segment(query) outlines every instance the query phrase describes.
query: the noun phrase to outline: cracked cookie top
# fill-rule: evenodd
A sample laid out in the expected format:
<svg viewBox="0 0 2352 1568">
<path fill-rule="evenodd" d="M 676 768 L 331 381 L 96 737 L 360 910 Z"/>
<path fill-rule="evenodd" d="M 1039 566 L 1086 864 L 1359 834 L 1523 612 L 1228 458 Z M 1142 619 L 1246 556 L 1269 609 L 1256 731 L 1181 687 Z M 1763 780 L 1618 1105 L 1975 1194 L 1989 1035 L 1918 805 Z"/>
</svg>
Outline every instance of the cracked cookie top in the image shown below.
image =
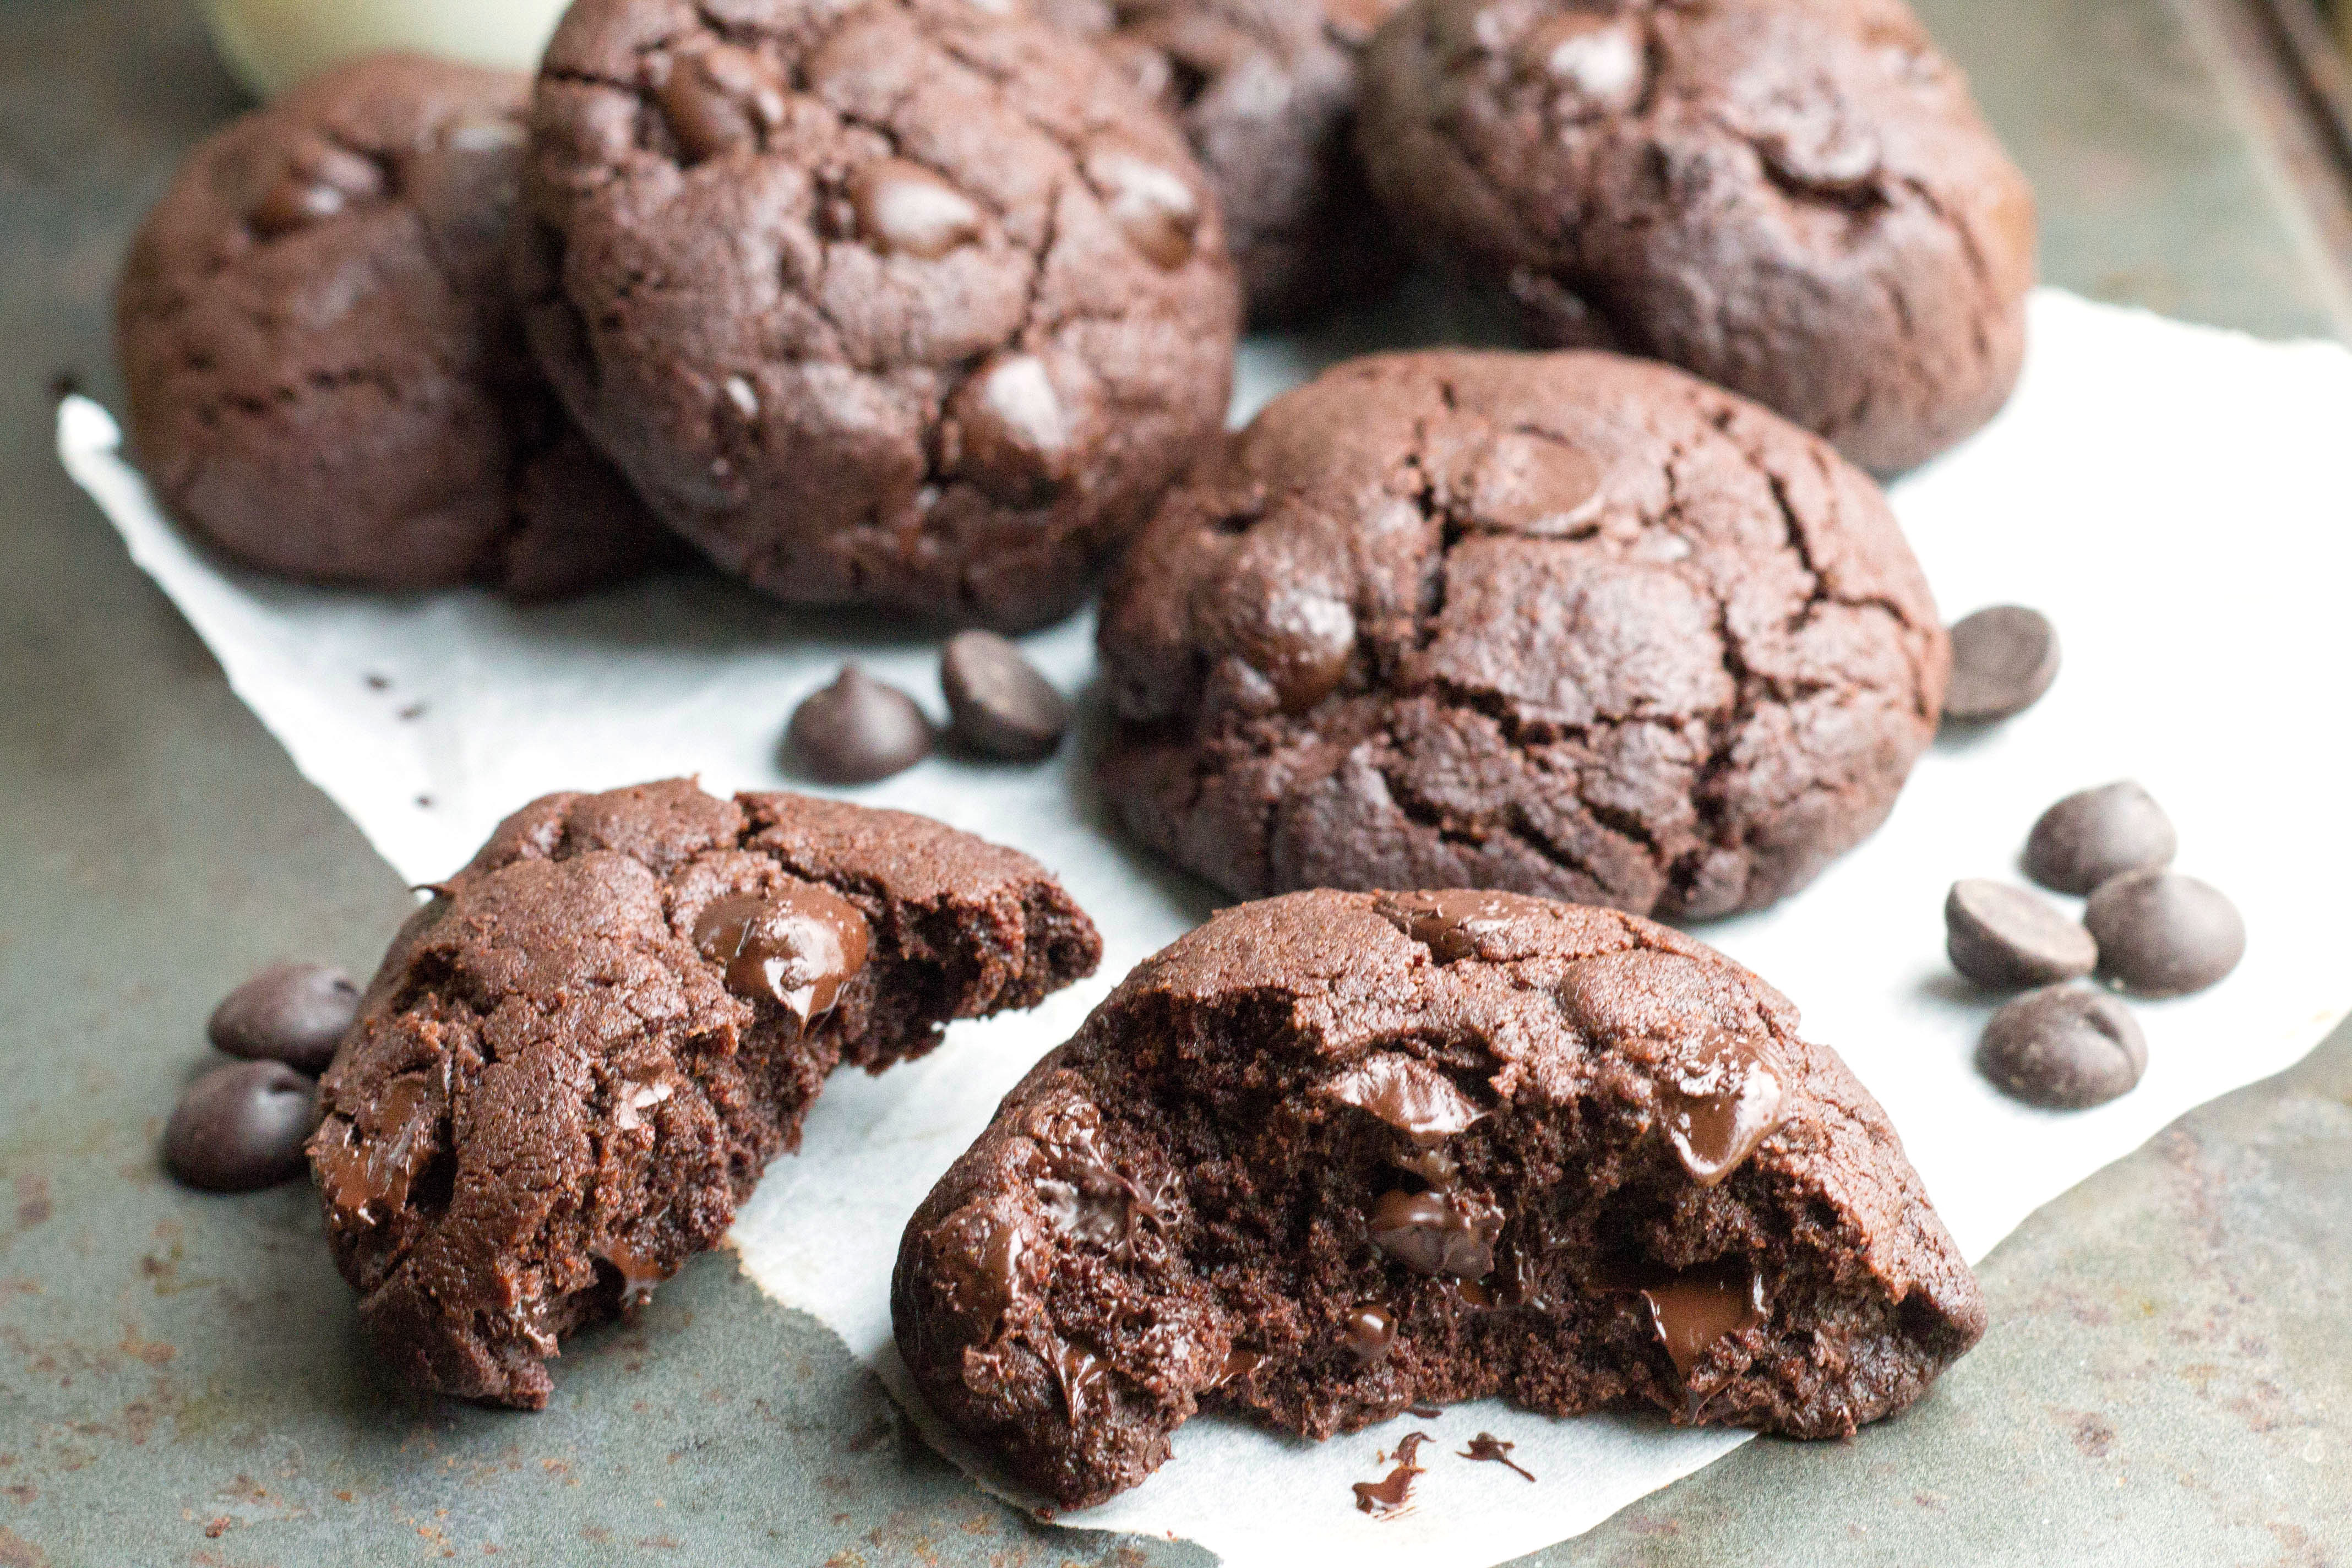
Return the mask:
<svg viewBox="0 0 2352 1568">
<path fill-rule="evenodd" d="M 581 0 L 550 43 L 535 97 L 528 227 L 516 264 L 535 349 L 574 412 L 662 513 L 724 567 L 787 602 L 867 604 L 1006 630 L 1036 626 L 1069 611 L 1194 447 L 1219 428 L 1229 391 L 1239 303 L 1217 201 L 1178 132 L 1108 62 L 1038 22 L 953 1 Z"/>
<path fill-rule="evenodd" d="M 115 318 L 133 450 L 164 507 L 212 545 L 248 565 L 304 579 L 398 588 L 482 580 L 521 598 L 557 595 L 620 576 L 671 553 L 675 543 L 571 426 L 530 361 L 503 275 L 522 161 L 525 78 L 410 56 L 383 54 L 328 73 L 211 136 L 193 152 L 132 242 L 118 289 Z"/>
<path fill-rule="evenodd" d="M 1398 0 L 1040 0 L 1039 11 L 1058 26 L 1088 37 L 1178 121 L 1217 190 L 1253 325 L 1277 326 L 1310 318 L 1334 305 L 1371 292 L 1402 271 L 1404 252 L 1366 185 L 1352 135 L 1359 61 L 1366 43 Z"/>
<path fill-rule="evenodd" d="M 1799 887 L 1877 826 L 1937 727 L 1949 647 L 1925 581 L 1877 486 L 1816 437 L 1675 369 L 1593 352 L 1530 355 L 1434 352 L 1352 361 L 1274 402 L 1168 496 L 1106 593 L 1098 637 L 1118 725 L 1102 768 L 1129 829 L 1160 852 L 1243 897 L 1300 888 L 1487 886 L 1667 916 L 1706 917 L 1765 905 Z"/>
<path fill-rule="evenodd" d="M 1407 229 L 1460 254 L 1517 295 L 1532 333 L 1546 345 L 1617 349 L 1675 362 L 1829 437 L 1849 458 L 1880 473 L 1906 469 L 1975 430 L 2004 402 L 2019 371 L 2034 245 L 2032 192 L 1979 115 L 1961 73 L 1939 54 L 1902 0 L 1414 0 L 1377 37 L 1365 62 L 1360 138 L 1374 185 Z"/>
</svg>

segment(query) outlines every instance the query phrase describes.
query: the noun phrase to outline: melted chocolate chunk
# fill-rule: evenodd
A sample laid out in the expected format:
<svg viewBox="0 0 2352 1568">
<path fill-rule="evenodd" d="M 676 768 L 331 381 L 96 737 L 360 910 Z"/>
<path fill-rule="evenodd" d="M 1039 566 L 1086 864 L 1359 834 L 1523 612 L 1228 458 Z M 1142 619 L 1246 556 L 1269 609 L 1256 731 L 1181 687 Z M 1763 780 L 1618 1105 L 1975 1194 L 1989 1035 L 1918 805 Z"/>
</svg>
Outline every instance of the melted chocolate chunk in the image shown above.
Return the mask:
<svg viewBox="0 0 2352 1568">
<path fill-rule="evenodd" d="M 740 147 L 757 148 L 762 132 L 781 127 L 785 116 L 785 81 L 774 63 L 756 52 L 730 45 L 718 44 L 668 61 L 667 73 L 656 89 L 664 116 L 688 162 L 701 163 Z"/>
<path fill-rule="evenodd" d="M 1041 1206 L 1055 1227 L 1077 1240 L 1108 1249 L 1116 1259 L 1129 1257 L 1141 1226 L 1161 1223 L 1160 1205 L 1103 1156 L 1092 1126 L 1065 1119 L 1055 1119 L 1033 1131 L 1051 1173 L 1034 1184 Z"/>
<path fill-rule="evenodd" d="M 1481 1432 L 1473 1436 L 1468 1449 L 1457 1452 L 1457 1456 L 1473 1461 L 1499 1463 L 1510 1468 L 1528 1481 L 1533 1482 L 1537 1478 L 1507 1457 L 1517 1445 L 1496 1438 L 1492 1434 Z"/>
<path fill-rule="evenodd" d="M 1111 218 L 1139 252 L 1162 269 L 1172 270 L 1191 260 L 1201 216 L 1198 198 L 1184 179 L 1171 168 L 1127 153 L 1098 152 L 1087 157 L 1084 170 L 1101 197 Z"/>
<path fill-rule="evenodd" d="M 1520 895 L 1466 889 L 1448 889 L 1384 898 L 1378 906 L 1379 912 L 1409 937 L 1425 946 L 1441 964 L 1475 957 L 1480 938 L 1499 930 L 1510 918 L 1536 902 Z"/>
<path fill-rule="evenodd" d="M 921 165 L 899 158 L 886 158 L 863 165 L 850 177 L 848 194 L 858 234 L 881 253 L 933 260 L 979 238 L 983 229 L 979 205 L 948 181 Z"/>
<path fill-rule="evenodd" d="M 1063 1343 L 1052 1363 L 1073 1426 L 1084 1418 L 1089 1402 L 1105 1397 L 1111 1375 L 1091 1347 L 1075 1341 Z"/>
<path fill-rule="evenodd" d="M 1384 1361 L 1393 1347 L 1397 1330 L 1395 1310 L 1383 1303 L 1365 1302 L 1352 1308 L 1342 1321 L 1341 1341 L 1360 1364 L 1370 1367 Z"/>
<path fill-rule="evenodd" d="M 833 1010 L 844 984 L 865 966 L 871 937 L 866 920 L 856 907 L 825 888 L 803 885 L 784 888 L 770 895 L 740 894 L 716 900 L 697 917 L 693 932 L 695 944 L 704 956 L 724 967 L 727 987 L 741 996 L 773 1000 L 804 1027 Z"/>
<path fill-rule="evenodd" d="M 1381 1053 L 1371 1056 L 1331 1082 L 1326 1091 L 1334 1099 L 1372 1115 L 1425 1146 L 1465 1131 L 1485 1114 L 1449 1078 L 1419 1059 L 1398 1053 Z"/>
<path fill-rule="evenodd" d="M 1394 1454 L 1395 1467 L 1381 1481 L 1351 1483 L 1358 1510 L 1376 1517 L 1389 1516 L 1402 1511 L 1408 1504 L 1413 1478 L 1424 1472 L 1424 1468 L 1415 1463 L 1420 1447 L 1433 1439 L 1425 1433 L 1413 1432 L 1402 1438 Z"/>
<path fill-rule="evenodd" d="M 593 1249 L 593 1255 L 611 1266 L 617 1273 L 620 1280 L 622 1304 L 625 1310 L 635 1309 L 650 1299 L 656 1286 L 671 1277 L 674 1270 L 665 1268 L 622 1239 L 615 1237 Z"/>
<path fill-rule="evenodd" d="M 1783 1096 L 1783 1069 L 1767 1039 L 1717 1030 L 1703 1037 L 1695 1052 L 1675 1063 L 1658 1086 L 1666 1132 L 1686 1171 L 1703 1186 L 1717 1185 L 1779 1123 Z"/>
<path fill-rule="evenodd" d="M 1237 1380 L 1248 1378 L 1265 1360 L 1265 1354 L 1257 1351 L 1236 1347 L 1229 1351 L 1225 1363 L 1213 1382 L 1211 1387 L 1223 1387 Z"/>
<path fill-rule="evenodd" d="M 1502 1228 L 1502 1214 L 1489 1202 L 1462 1192 L 1392 1190 L 1380 1196 L 1367 1227 L 1371 1240 L 1383 1251 L 1414 1271 L 1428 1276 L 1449 1275 L 1464 1280 L 1476 1280 L 1494 1269 L 1494 1245 Z"/>
<path fill-rule="evenodd" d="M 406 1202 L 411 1184 L 433 1154 L 443 1095 L 424 1079 L 411 1075 L 392 1080 L 362 1112 L 368 1139 L 363 1147 L 353 1141 L 352 1121 L 332 1119 L 320 1130 L 312 1150 L 313 1162 L 329 1201 L 344 1216 L 369 1225 L 394 1213 Z"/>
<path fill-rule="evenodd" d="M 1677 1371 L 1686 1380 L 1717 1342 L 1765 1321 L 1768 1314 L 1761 1275 L 1749 1265 L 1726 1261 L 1683 1271 L 1639 1289 L 1650 1311 L 1653 1327 Z"/>
</svg>

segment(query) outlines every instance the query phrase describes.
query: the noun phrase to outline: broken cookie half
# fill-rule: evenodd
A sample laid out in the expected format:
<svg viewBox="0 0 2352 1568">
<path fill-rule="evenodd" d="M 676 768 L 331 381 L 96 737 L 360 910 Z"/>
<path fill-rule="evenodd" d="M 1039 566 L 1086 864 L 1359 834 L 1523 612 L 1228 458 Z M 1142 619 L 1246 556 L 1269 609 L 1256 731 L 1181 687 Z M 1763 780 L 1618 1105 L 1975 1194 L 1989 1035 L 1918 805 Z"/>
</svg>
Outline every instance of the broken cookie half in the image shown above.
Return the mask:
<svg viewBox="0 0 2352 1568">
<path fill-rule="evenodd" d="M 1101 942 L 1090 921 L 1044 868 L 1024 856 L 918 816 L 785 794 L 716 797 L 680 779 L 595 795 L 555 794 L 524 807 L 402 929 L 323 1084 L 324 1120 L 310 1148 L 331 1246 L 373 1342 L 413 1384 L 536 1409 L 552 1389 L 545 1366 L 562 1335 L 632 1303 L 720 1237 L 771 1157 L 797 1145 L 802 1119 L 836 1064 L 878 1069 L 932 1049 L 948 1020 L 1029 1006 L 1097 967 Z"/>
<path fill-rule="evenodd" d="M 1909 1405 L 1983 1332 L 1982 1297 L 1880 1109 L 1832 1051 L 1798 1036 L 1796 1009 L 1752 974 L 1701 944 L 1638 917 L 1516 895 L 1313 891 L 1232 908 L 1145 963 L 1016 1089 L 909 1222 L 892 1283 L 896 1336 L 904 1359 L 939 1411 L 1024 1482 L 1067 1507 L 1089 1506 L 1139 1482 L 1168 1458 L 1173 1431 L 1199 1409 L 1242 1410 L 1275 1428 L 1318 1438 L 1394 1416 L 1413 1404 L 1499 1395 L 1543 1414 L 1654 1406 L 1677 1424 L 1746 1426 L 1801 1436 L 1840 1436 Z"/>
</svg>

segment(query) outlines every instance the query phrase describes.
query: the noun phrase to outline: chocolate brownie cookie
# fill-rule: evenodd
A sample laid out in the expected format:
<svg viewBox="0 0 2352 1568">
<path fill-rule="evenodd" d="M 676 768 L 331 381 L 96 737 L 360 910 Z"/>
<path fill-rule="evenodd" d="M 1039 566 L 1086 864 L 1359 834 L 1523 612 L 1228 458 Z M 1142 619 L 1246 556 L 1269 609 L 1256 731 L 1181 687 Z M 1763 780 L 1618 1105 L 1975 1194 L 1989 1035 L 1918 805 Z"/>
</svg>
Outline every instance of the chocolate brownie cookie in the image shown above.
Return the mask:
<svg viewBox="0 0 2352 1568">
<path fill-rule="evenodd" d="M 1278 326 L 1301 321 L 1390 281 L 1402 269 L 1402 249 L 1370 192 L 1352 142 L 1357 77 L 1360 51 L 1399 0 L 1045 0 L 1040 10 L 1057 25 L 1089 37 L 1180 123 L 1218 194 L 1252 325 Z"/>
<path fill-rule="evenodd" d="M 595 795 L 551 795 L 517 812 L 394 941 L 323 1087 L 325 1120 L 310 1147 L 332 1247 L 375 1346 L 415 1385 L 534 1409 L 546 1402 L 560 1337 L 639 1298 L 719 1237 L 770 1158 L 796 1146 L 802 1117 L 838 1063 L 877 1070 L 933 1048 L 947 1020 L 1028 1006 L 1095 968 L 1100 942 L 1088 919 L 1034 861 L 923 818 L 784 794 L 715 798 L 682 780 Z"/>
<path fill-rule="evenodd" d="M 535 97 L 529 227 L 517 261 L 535 347 L 573 411 L 662 514 L 726 569 L 788 603 L 860 604 L 1010 631 L 1050 622 L 1071 610 L 1194 447 L 1220 428 L 1231 381 L 1239 300 L 1215 198 L 1176 130 L 1106 60 L 1036 20 L 949 0 L 743 0 L 719 12 L 675 0 L 579 0 L 551 41 Z"/>
<path fill-rule="evenodd" d="M 2004 402 L 2019 372 L 2034 243 L 2032 194 L 1976 110 L 1965 81 L 1898 0 L 1415 0 L 1379 34 L 1366 58 L 1359 134 L 1374 187 L 1402 226 L 1462 257 L 1474 272 L 1508 284 L 1537 341 L 1550 346 L 1613 348 L 1675 362 L 1828 437 L 1853 460 L 1881 473 L 1909 468 L 1980 426 Z"/>
<path fill-rule="evenodd" d="M 1087 1506 L 1139 1481 L 1168 1458 L 1172 1432 L 1199 1409 L 1226 1409 L 1314 1439 L 1398 1415 L 1412 1405 L 1500 1395 L 1546 1415 L 1654 1407 L 1677 1425 L 1745 1426 L 1805 1437 L 1840 1436 L 1909 1405 L 1981 1335 L 1987 1317 L 1974 1278 L 1933 1210 L 1885 1114 L 1832 1052 L 1799 1036 L 1797 1011 L 1768 985 L 1708 948 L 1639 918 L 1509 894 L 1315 892 L 1229 909 L 1144 963 L 1016 1089 L 909 1222 L 893 1279 L 894 1322 L 901 1355 L 937 1409 L 1024 1481 L 1069 1507 Z"/>
<path fill-rule="evenodd" d="M 162 503 L 194 534 L 245 564 L 299 579 L 394 588 L 484 581 L 520 597 L 557 596 L 616 578 L 677 552 L 677 544 L 571 426 L 529 358 L 504 272 L 521 166 L 526 78 L 404 55 L 380 55 L 328 73 L 201 142 L 133 240 L 117 293 L 117 338 L 129 399 L 131 443 Z"/>
<path fill-rule="evenodd" d="M 1129 829 L 1160 852 L 1243 897 L 1302 888 L 1496 887 L 1690 919 L 1760 907 L 1794 889 L 1877 826 L 1937 726 L 1948 647 L 1925 581 L 1876 486 L 1814 436 L 1674 369 L 1610 355 L 1428 353 L 1353 361 L 1276 401 L 1166 500 L 1105 595 L 1098 640 L 1118 723 L 1101 772 Z"/>
</svg>

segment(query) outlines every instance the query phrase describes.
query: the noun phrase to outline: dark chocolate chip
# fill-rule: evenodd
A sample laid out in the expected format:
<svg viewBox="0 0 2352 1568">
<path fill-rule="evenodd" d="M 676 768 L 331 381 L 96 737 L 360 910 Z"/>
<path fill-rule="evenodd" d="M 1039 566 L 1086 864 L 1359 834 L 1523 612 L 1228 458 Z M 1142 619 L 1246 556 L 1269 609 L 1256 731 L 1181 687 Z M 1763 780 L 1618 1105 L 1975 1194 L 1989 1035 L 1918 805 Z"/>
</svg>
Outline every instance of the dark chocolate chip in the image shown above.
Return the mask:
<svg viewBox="0 0 2352 1568">
<path fill-rule="evenodd" d="M 2021 606 L 2002 605 L 1977 611 L 1950 626 L 1952 669 L 1943 711 L 1946 718 L 1967 721 L 1985 721 L 2007 718 L 2026 709 L 2046 693 L 2058 673 L 2061 651 L 2053 626 L 2039 612 Z"/>
<path fill-rule="evenodd" d="M 1078 434 L 1076 420 L 1055 385 L 1045 362 L 1034 354 L 1004 352 L 983 363 L 953 395 L 948 405 L 947 468 L 1007 504 L 1034 504 L 1069 477 Z"/>
<path fill-rule="evenodd" d="M 2175 872 L 2150 869 L 2125 873 L 2100 885 L 2091 895 L 2084 921 L 2098 944 L 2100 976 L 2140 996 L 2171 996 L 2198 992 L 2217 983 L 2234 969 L 2243 955 L 2247 937 L 2242 919 L 2231 900 L 2209 884 Z"/>
<path fill-rule="evenodd" d="M 385 184 L 383 169 L 371 159 L 330 143 L 317 142 L 299 150 L 287 172 L 270 187 L 249 216 L 254 229 L 266 237 L 285 234 L 331 218 L 355 204 L 382 195 Z"/>
<path fill-rule="evenodd" d="M 1396 1332 L 1396 1315 L 1391 1308 L 1377 1302 L 1367 1302 L 1352 1307 L 1342 1321 L 1342 1342 L 1360 1363 L 1370 1367 L 1384 1360 L 1392 1348 Z"/>
<path fill-rule="evenodd" d="M 313 1076 L 324 1071 L 357 1014 L 361 992 L 349 975 L 340 969 L 314 963 L 285 963 L 267 968 L 231 992 L 212 1013 L 207 1026 L 208 1038 L 218 1050 L 241 1058 L 276 1060 Z"/>
<path fill-rule="evenodd" d="M 755 51 L 727 44 L 716 44 L 698 51 L 669 58 L 656 94 L 673 134 L 689 161 L 702 162 L 739 148 L 756 148 L 762 132 L 779 129 L 785 116 L 785 79 L 773 62 Z"/>
<path fill-rule="evenodd" d="M 1666 1064 L 1656 1084 L 1664 1129 L 1686 1172 L 1703 1186 L 1717 1186 L 1780 1124 L 1785 1068 L 1766 1037 L 1717 1029 L 1712 1029 Z"/>
<path fill-rule="evenodd" d="M 1994 1013 L 1981 1036 L 1977 1057 L 1979 1070 L 2005 1092 L 2031 1103 L 2060 1109 L 2080 1109 L 2102 1104 L 2126 1092 L 2139 1081 L 2147 1062 L 2145 1037 L 2126 1005 L 2116 996 L 2078 983 L 2051 985 L 2014 998 Z"/>
<path fill-rule="evenodd" d="M 279 1061 L 256 1060 L 229 1063 L 206 1072 L 184 1089 L 166 1126 L 163 1145 L 165 1165 L 177 1179 L 190 1185 L 216 1192 L 246 1192 L 274 1185 L 299 1175 L 305 1169 L 303 1144 L 318 1122 L 315 1082 Z"/>
<path fill-rule="evenodd" d="M 1952 885 L 1945 907 L 1948 953 L 1955 968 L 1963 975 L 1992 989 L 2014 990 L 2087 976 L 2096 965 L 2099 951 L 2089 931 L 2029 889 L 1982 879 L 1965 879 Z"/>
<path fill-rule="evenodd" d="M 858 236 L 881 253 L 934 260 L 980 237 L 982 214 L 975 202 L 948 181 L 921 165 L 898 158 L 884 158 L 861 166 L 851 177 L 847 188 Z"/>
<path fill-rule="evenodd" d="M 1192 257 L 1201 214 L 1198 197 L 1181 174 L 1160 163 L 1122 153 L 1097 152 L 1088 156 L 1084 169 L 1099 195 L 1110 217 L 1139 252 L 1163 270 L 1181 267 Z"/>
<path fill-rule="evenodd" d="M 2122 781 L 2073 794 L 2048 808 L 2032 828 L 2023 856 L 2023 868 L 2035 881 L 2059 891 L 2087 895 L 2106 880 L 2128 871 L 2168 866 L 2177 850 L 2177 834 L 2168 816 L 2145 789 L 2135 782 Z"/>
<path fill-rule="evenodd" d="M 930 724 L 912 698 L 900 689 L 876 680 L 855 663 L 845 666 L 835 682 L 806 698 L 794 710 L 787 730 L 787 749 L 797 770 L 811 777 L 832 784 L 866 783 L 891 776 L 913 765 L 929 752 L 932 738 Z"/>
<path fill-rule="evenodd" d="M 1646 1286 L 1641 1292 L 1649 1309 L 1654 1330 L 1679 1373 L 1686 1379 L 1719 1341 L 1764 1322 L 1768 1317 L 1760 1272 L 1742 1263 L 1709 1264 L 1676 1273 L 1660 1282 Z"/>
<path fill-rule="evenodd" d="M 1051 754 L 1060 743 L 1069 723 L 1069 704 L 1010 640 L 990 631 L 970 630 L 952 637 L 942 651 L 941 681 L 950 712 L 951 733 L 966 747 L 983 755 L 1016 761 L 1036 761 Z"/>
</svg>

